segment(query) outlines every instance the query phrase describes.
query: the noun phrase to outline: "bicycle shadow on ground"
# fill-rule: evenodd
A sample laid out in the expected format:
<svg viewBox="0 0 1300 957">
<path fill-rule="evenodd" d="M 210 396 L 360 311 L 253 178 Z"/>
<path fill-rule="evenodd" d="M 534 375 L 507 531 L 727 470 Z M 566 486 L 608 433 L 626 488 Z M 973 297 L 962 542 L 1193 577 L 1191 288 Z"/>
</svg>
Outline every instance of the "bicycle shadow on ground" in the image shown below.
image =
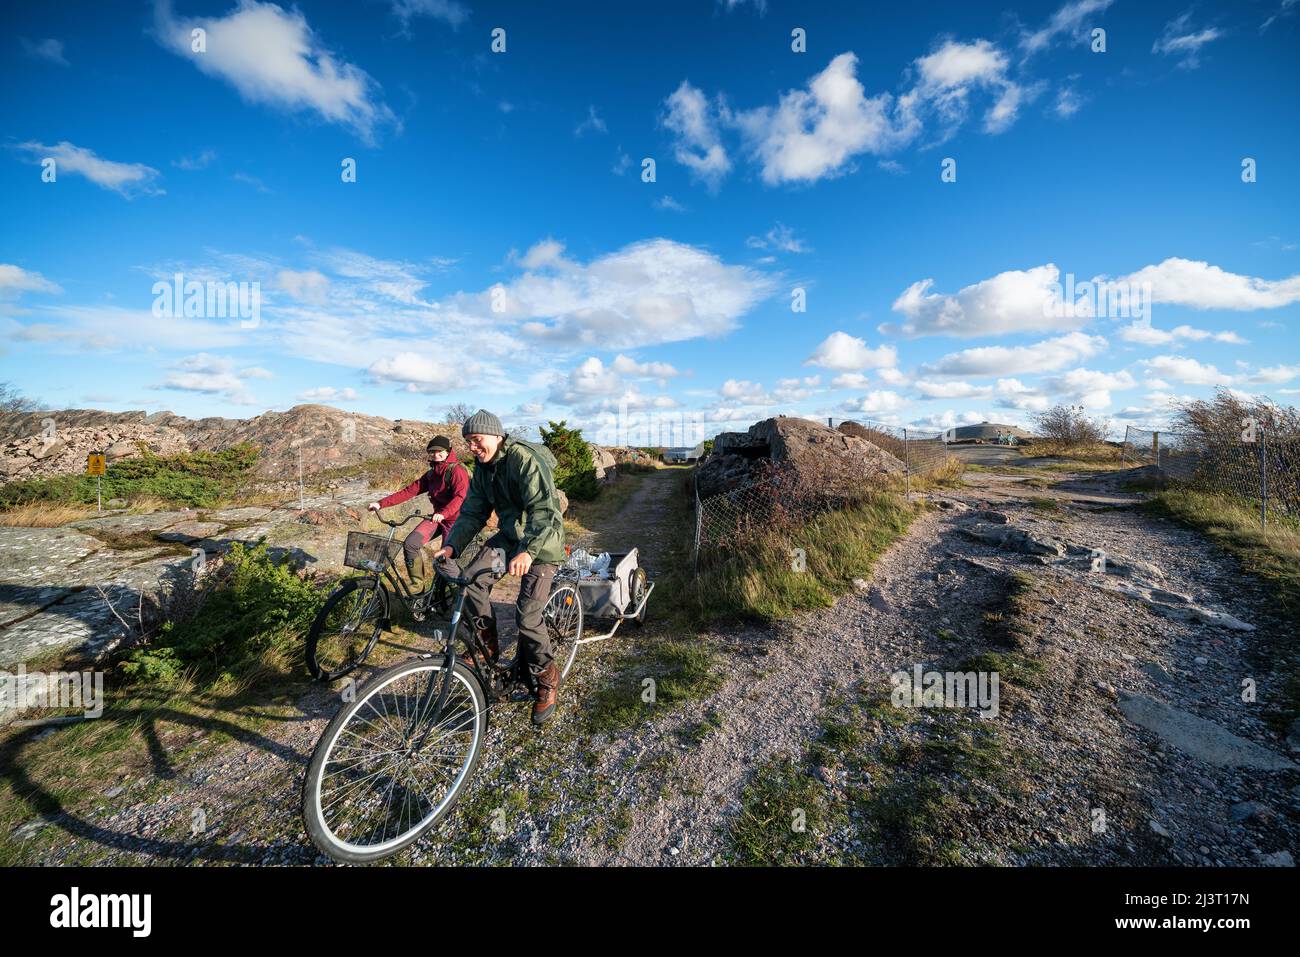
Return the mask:
<svg viewBox="0 0 1300 957">
<path fill-rule="evenodd" d="M 108 848 L 170 860 L 201 860 L 214 863 L 257 863 L 271 850 L 287 848 L 303 849 L 299 843 L 268 846 L 224 845 L 149 837 L 103 827 L 68 809 L 62 797 L 44 783 L 31 776 L 22 759 L 30 743 L 51 734 L 68 734 L 73 725 L 50 725 L 25 727 L 0 746 L 0 774 L 28 804 L 35 816 L 75 837 L 94 842 Z M 250 747 L 273 753 L 287 764 L 305 768 L 309 756 L 264 734 L 208 714 L 193 714 L 163 706 L 152 708 L 143 706 L 116 711 L 97 720 L 127 726 L 141 721 L 141 732 L 156 779 L 173 780 L 180 778 L 172 765 L 157 725 L 163 722 L 196 730 L 222 733 Z M 307 720 L 307 716 L 285 719 L 281 720 Z"/>
</svg>

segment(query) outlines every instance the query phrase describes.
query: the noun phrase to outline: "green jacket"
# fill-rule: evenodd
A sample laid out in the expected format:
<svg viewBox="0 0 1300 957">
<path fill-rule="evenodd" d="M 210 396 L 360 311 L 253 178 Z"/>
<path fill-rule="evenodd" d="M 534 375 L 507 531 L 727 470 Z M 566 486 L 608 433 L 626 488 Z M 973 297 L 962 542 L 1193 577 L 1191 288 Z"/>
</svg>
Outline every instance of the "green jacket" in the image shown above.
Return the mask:
<svg viewBox="0 0 1300 957">
<path fill-rule="evenodd" d="M 548 450 L 508 436 L 492 460 L 476 464 L 463 505 L 446 542 L 457 558 L 485 525 L 494 508 L 498 516 L 499 530 L 488 542 L 488 546 L 505 548 L 507 560 L 525 550 L 538 563 L 558 564 L 564 561 L 564 527 L 553 475 L 553 459 Z"/>
</svg>

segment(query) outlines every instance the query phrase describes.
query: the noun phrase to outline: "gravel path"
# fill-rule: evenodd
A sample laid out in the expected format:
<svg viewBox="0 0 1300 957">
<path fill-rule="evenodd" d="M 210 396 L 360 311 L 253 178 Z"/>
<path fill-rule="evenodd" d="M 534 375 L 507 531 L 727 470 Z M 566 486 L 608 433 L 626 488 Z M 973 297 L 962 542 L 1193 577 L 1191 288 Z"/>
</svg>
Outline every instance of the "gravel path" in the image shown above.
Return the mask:
<svg viewBox="0 0 1300 957">
<path fill-rule="evenodd" d="M 1255 652 L 1282 629 L 1260 587 L 1237 573 L 1234 561 L 1189 531 L 1146 517 L 1113 478 L 1064 475 L 1052 489 L 1025 489 L 1020 476 L 977 472 L 963 490 L 934 496 L 934 504 L 880 560 L 870 581 L 826 611 L 802 614 L 775 629 L 731 628 L 700 637 L 719 652 L 723 681 L 717 691 L 621 733 L 592 735 L 579 710 L 648 644 L 672 636 L 652 621 L 642 632 L 585 649 L 563 691 L 558 717 L 540 734 L 528 726 L 526 705 L 509 705 L 495 713 L 481 768 L 461 807 L 437 831 L 392 863 L 710 864 L 723 861 L 729 831 L 756 770 L 777 755 L 799 759 L 816 739 L 830 697 L 864 681 L 887 687 L 889 674 L 918 665 L 940 668 L 987 648 L 985 613 L 1001 608 L 1012 571 L 1032 576 L 1036 606 L 1023 651 L 1044 666 L 1038 687 L 1010 698 L 998 726 L 1023 775 L 1017 792 L 966 808 L 973 821 L 995 810 L 1005 821 L 1006 841 L 980 846 L 976 859 L 1002 864 L 1286 864 L 1294 852 L 1300 814 L 1295 755 L 1261 717 L 1272 688 L 1269 664 Z M 33 863 L 324 863 L 304 837 L 297 805 L 303 770 L 317 736 L 337 704 L 337 692 L 319 688 L 290 708 L 270 709 L 262 729 L 204 749 L 208 728 L 185 728 L 164 740 L 155 772 L 104 787 L 88 813 L 52 813 L 24 824 L 9 840 L 32 841 Z M 682 473 L 660 471 L 643 480 L 624 508 L 587 543 L 604 548 L 637 543 L 651 572 L 670 560 Z M 1255 627 L 1249 632 L 1173 615 L 1108 586 L 1149 584 Z M 1032 555 L 969 533 L 1009 527 L 1063 546 L 1061 555 Z M 1201 754 L 1186 750 L 1209 729 L 1211 723 L 1224 737 Z M 1092 573 L 1090 549 L 1105 549 L 1113 573 Z M 1242 701 L 1242 681 L 1253 677 L 1259 701 Z M 844 795 L 827 780 L 827 799 L 833 804 Z"/>
</svg>

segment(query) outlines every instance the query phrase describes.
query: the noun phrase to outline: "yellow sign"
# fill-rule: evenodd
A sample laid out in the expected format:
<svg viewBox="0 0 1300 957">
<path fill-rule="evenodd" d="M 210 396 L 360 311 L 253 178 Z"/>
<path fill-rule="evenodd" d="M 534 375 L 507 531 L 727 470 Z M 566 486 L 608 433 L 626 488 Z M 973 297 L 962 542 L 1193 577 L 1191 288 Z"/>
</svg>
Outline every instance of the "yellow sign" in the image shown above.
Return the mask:
<svg viewBox="0 0 1300 957">
<path fill-rule="evenodd" d="M 106 457 L 104 453 L 100 452 L 92 452 L 88 454 L 87 463 L 86 474 L 91 475 L 102 476 L 106 474 Z"/>
</svg>

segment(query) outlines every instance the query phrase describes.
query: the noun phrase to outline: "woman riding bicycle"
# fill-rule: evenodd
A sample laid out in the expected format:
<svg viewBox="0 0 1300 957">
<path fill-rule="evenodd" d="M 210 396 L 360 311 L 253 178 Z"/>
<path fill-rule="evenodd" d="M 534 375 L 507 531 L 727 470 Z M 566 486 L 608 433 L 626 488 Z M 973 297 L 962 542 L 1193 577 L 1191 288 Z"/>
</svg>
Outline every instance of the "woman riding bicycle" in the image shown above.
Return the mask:
<svg viewBox="0 0 1300 957">
<path fill-rule="evenodd" d="M 426 451 L 429 470 L 406 487 L 367 506 L 373 512 L 402 503 L 422 493 L 427 494 L 434 510 L 431 518 L 423 521 L 406 537 L 403 544 L 404 557 L 414 594 L 420 594 L 428 586 L 428 568 L 423 549 L 436 535 L 445 541 L 459 514 L 469 488 L 469 473 L 452 450 L 450 440 L 444 436 L 435 436 L 427 445 Z"/>
</svg>

